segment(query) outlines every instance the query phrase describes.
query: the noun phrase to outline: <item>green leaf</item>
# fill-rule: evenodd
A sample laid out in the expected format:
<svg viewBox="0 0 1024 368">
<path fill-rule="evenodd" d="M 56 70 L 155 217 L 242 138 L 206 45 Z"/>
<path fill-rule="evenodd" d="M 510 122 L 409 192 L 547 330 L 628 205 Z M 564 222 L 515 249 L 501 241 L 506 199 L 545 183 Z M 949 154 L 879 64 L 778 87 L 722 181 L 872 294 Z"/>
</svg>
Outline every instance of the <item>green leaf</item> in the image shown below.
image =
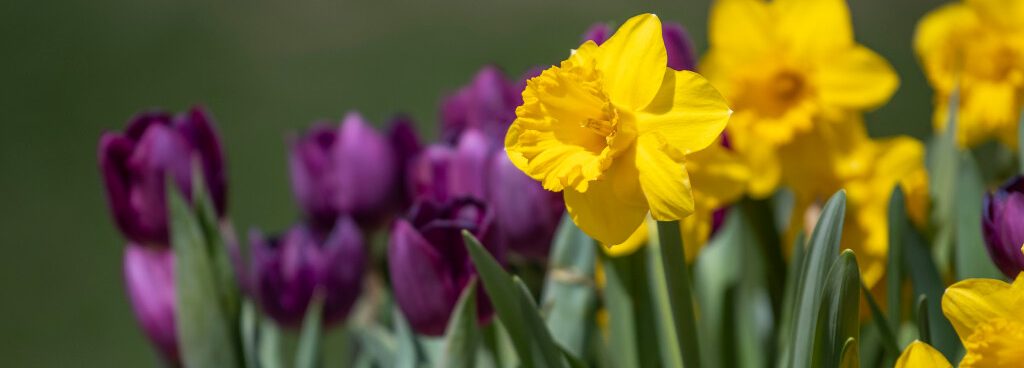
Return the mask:
<svg viewBox="0 0 1024 368">
<path fill-rule="evenodd" d="M 525 311 L 524 302 L 533 304 L 533 300 L 524 300 L 520 290 L 501 266 L 484 248 L 474 236 L 467 231 L 463 231 L 463 235 L 467 249 L 498 317 L 503 323 L 514 345 L 523 365 L 527 367 L 559 367 L 565 364 L 557 348 L 551 342 L 550 334 L 545 329 L 536 329 L 528 318 L 540 320 L 536 312 L 534 303 L 534 312 L 527 316 L 523 315 Z"/>
<path fill-rule="evenodd" d="M 240 367 L 244 361 L 241 354 L 240 328 L 236 328 L 237 320 L 226 314 L 223 295 L 218 289 L 220 283 L 214 263 L 208 251 L 210 246 L 200 222 L 177 190 L 168 190 L 171 220 L 171 236 L 175 257 L 176 303 L 177 310 L 176 320 L 180 352 L 184 365 L 190 367 Z M 175 188 L 172 184 L 167 188 Z"/>
<path fill-rule="evenodd" d="M 587 343 L 587 338 L 596 306 L 596 294 L 593 282 L 594 277 L 595 249 L 592 240 L 575 225 L 569 215 L 565 215 L 555 236 L 549 261 L 549 268 L 543 290 L 541 308 L 546 311 L 545 321 L 555 341 L 575 356 L 583 356 Z"/>
<path fill-rule="evenodd" d="M 955 141 L 957 126 L 957 117 L 959 106 L 959 89 L 954 89 L 949 98 L 948 104 L 949 108 L 945 132 L 934 136 L 928 146 L 927 161 L 928 170 L 930 177 L 929 184 L 931 197 L 934 201 L 931 222 L 934 227 L 933 249 L 934 255 L 943 274 L 947 274 L 956 234 L 956 197 L 959 193 L 956 187 L 960 170 L 958 166 L 960 160 Z"/>
<path fill-rule="evenodd" d="M 475 277 L 468 283 L 459 299 L 445 332 L 444 352 L 439 366 L 456 368 L 467 367 L 473 367 L 476 359 L 477 345 L 480 335 L 477 324 L 476 283 Z"/>
<path fill-rule="evenodd" d="M 277 368 L 284 367 L 281 357 L 280 334 L 279 327 L 272 320 L 265 318 L 261 318 L 259 322 L 259 334 L 257 346 L 259 366 L 261 368 Z"/>
<path fill-rule="evenodd" d="M 932 340 L 930 329 L 929 314 L 927 302 L 927 295 L 921 294 L 918 299 L 917 306 L 917 323 L 919 334 L 919 340 L 926 343 L 931 344 Z"/>
<path fill-rule="evenodd" d="M 560 346 L 561 351 L 564 357 L 568 363 L 570 368 L 585 368 L 587 367 L 586 363 L 564 348 Z"/>
<path fill-rule="evenodd" d="M 899 326 L 902 312 L 901 305 L 901 293 L 903 285 L 902 250 L 906 228 L 910 225 L 906 219 L 904 192 L 897 184 L 892 191 L 890 198 L 888 210 L 889 228 L 889 245 L 886 276 L 887 282 L 887 301 L 889 310 L 888 315 L 888 326 Z"/>
<path fill-rule="evenodd" d="M 680 232 L 680 227 L 678 221 L 658 221 L 658 232 L 661 255 L 662 270 L 664 274 L 662 278 L 665 282 L 670 305 L 673 313 L 671 323 L 679 342 L 678 349 L 686 367 L 701 367 L 697 328 L 697 322 L 694 311 L 694 301 L 692 295 L 688 267 L 686 263 L 684 247 Z"/>
<path fill-rule="evenodd" d="M 851 337 L 845 343 L 842 348 L 839 365 L 840 368 L 860 368 L 860 355 L 857 340 Z"/>
<path fill-rule="evenodd" d="M 354 331 L 359 339 L 363 356 L 367 357 L 373 365 L 383 367 L 395 367 L 395 357 L 397 353 L 397 343 L 394 337 L 382 327 L 377 325 L 364 326 Z"/>
<path fill-rule="evenodd" d="M 962 152 L 960 156 L 960 174 L 957 181 L 955 205 L 956 229 L 956 255 L 954 259 L 956 263 L 957 279 L 978 278 L 988 278 L 999 279 L 1003 276 L 991 260 L 985 248 L 981 230 L 980 220 L 982 216 L 982 199 L 985 192 L 985 188 L 975 160 L 970 152 Z"/>
<path fill-rule="evenodd" d="M 842 350 L 848 339 L 859 339 L 860 274 L 854 253 L 848 249 L 842 252 L 839 257 L 834 260 L 823 285 L 820 309 L 818 313 L 818 323 L 815 341 L 815 366 L 832 367 L 838 367 L 842 356 Z"/>
<path fill-rule="evenodd" d="M 795 316 L 797 304 L 797 290 L 800 280 L 806 271 L 806 240 L 804 232 L 800 231 L 794 239 L 792 258 L 787 272 L 783 296 L 783 304 L 777 331 L 777 342 L 779 354 L 776 365 L 781 366 L 792 358 L 792 344 L 795 328 Z"/>
<path fill-rule="evenodd" d="M 678 333 L 672 323 L 674 317 L 668 285 L 666 281 L 665 271 L 660 242 L 656 239 L 657 229 L 652 229 L 648 244 L 638 256 L 644 256 L 631 268 L 634 270 L 633 285 L 636 303 L 635 319 L 638 325 L 636 333 L 640 335 L 636 342 L 641 365 L 650 365 L 646 358 L 646 340 L 652 338 L 648 332 L 654 332 L 660 362 L 668 366 L 683 366 Z"/>
<path fill-rule="evenodd" d="M 861 287 L 862 291 L 868 303 L 872 315 L 872 319 L 877 327 L 878 332 L 881 338 L 882 346 L 887 350 L 885 351 L 893 357 L 899 356 L 900 352 L 893 326 L 889 324 L 869 289 L 862 282 Z"/>
<path fill-rule="evenodd" d="M 639 266 L 643 262 L 637 262 L 639 255 L 635 253 L 630 255 L 618 257 L 610 257 L 600 252 L 605 278 L 605 287 L 603 292 L 604 304 L 608 314 L 608 346 L 614 347 L 615 353 L 609 356 L 615 367 L 631 368 L 640 366 L 641 355 L 638 348 L 640 338 L 637 317 L 639 313 L 645 312 L 637 306 L 640 298 L 635 295 L 643 273 Z"/>
<path fill-rule="evenodd" d="M 250 368 L 260 368 L 258 353 L 259 349 L 258 345 L 259 337 L 259 317 L 254 304 L 251 300 L 246 299 L 242 305 L 240 316 L 241 320 L 241 334 L 242 338 L 245 363 L 245 367 Z"/>
<path fill-rule="evenodd" d="M 420 352 L 416 338 L 404 316 L 396 305 L 392 309 L 392 318 L 396 343 L 395 367 L 408 368 L 413 368 L 418 366 L 420 362 Z"/>
<path fill-rule="evenodd" d="M 942 315 L 941 300 L 945 287 L 931 254 L 926 247 L 924 240 L 918 232 L 908 228 L 904 242 L 904 258 L 905 266 L 912 282 L 914 295 L 919 295 L 923 294 L 927 296 L 927 313 L 938 316 Z M 953 357 L 961 347 L 959 339 L 948 320 L 944 318 L 933 318 L 928 321 L 929 329 L 932 335 L 933 341 L 931 345 L 952 361 Z"/>
<path fill-rule="evenodd" d="M 799 278 L 798 283 L 794 317 L 793 342 L 790 353 L 788 353 L 789 362 L 788 367 L 806 367 L 811 365 L 814 348 L 814 341 L 818 323 L 817 313 L 821 303 L 822 290 L 828 268 L 837 257 L 844 219 L 846 198 L 845 191 L 840 190 L 827 201 L 816 224 L 810 239 L 806 262 Z"/>
<path fill-rule="evenodd" d="M 544 366 L 551 367 L 562 367 L 566 366 L 566 362 L 563 356 L 561 349 L 554 341 L 543 320 L 539 314 L 537 309 L 537 305 L 531 294 L 529 289 L 521 279 L 517 276 L 512 276 L 513 282 L 520 292 L 518 300 L 522 309 L 522 315 L 525 323 L 528 330 L 532 332 L 531 337 L 541 356 L 544 360 Z"/>
<path fill-rule="evenodd" d="M 324 298 L 322 292 L 316 292 L 308 307 L 303 321 L 296 353 L 295 368 L 315 368 L 321 366 L 321 353 L 322 317 Z"/>
</svg>

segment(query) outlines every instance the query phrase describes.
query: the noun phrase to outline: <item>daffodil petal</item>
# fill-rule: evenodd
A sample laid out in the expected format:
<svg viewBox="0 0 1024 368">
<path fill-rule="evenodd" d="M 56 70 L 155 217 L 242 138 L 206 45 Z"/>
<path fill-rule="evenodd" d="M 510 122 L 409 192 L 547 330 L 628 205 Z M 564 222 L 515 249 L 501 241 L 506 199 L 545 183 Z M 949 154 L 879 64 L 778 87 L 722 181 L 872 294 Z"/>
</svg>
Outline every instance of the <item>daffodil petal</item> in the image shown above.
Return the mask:
<svg viewBox="0 0 1024 368">
<path fill-rule="evenodd" d="M 642 223 L 648 212 L 648 208 L 637 178 L 640 176 L 634 163 L 636 154 L 634 150 L 629 150 L 619 157 L 604 174 L 602 179 L 592 182 L 584 194 L 568 187 L 563 192 L 567 211 L 579 228 L 596 240 L 604 244 L 619 244 L 625 241 L 637 228 Z"/>
<path fill-rule="evenodd" d="M 1013 308 L 1020 307 L 1019 302 L 1022 296 L 1014 295 L 1009 284 L 998 280 L 988 279 L 966 279 L 955 284 L 946 289 L 942 299 L 942 309 L 944 314 L 951 323 L 959 336 L 964 339 L 972 335 L 980 324 L 986 321 L 1000 318 L 1005 319 L 1015 320 L 1020 318 L 1020 311 Z"/>
<path fill-rule="evenodd" d="M 679 221 L 681 234 L 683 240 L 686 262 L 692 263 L 709 238 L 712 226 L 712 214 L 710 210 L 698 209 L 693 214 L 684 218 Z"/>
<path fill-rule="evenodd" d="M 614 257 L 619 257 L 632 254 L 646 245 L 649 239 L 650 230 L 650 226 L 647 221 L 643 221 L 637 228 L 624 242 L 613 245 L 603 244 L 602 248 L 607 255 Z"/>
<path fill-rule="evenodd" d="M 755 55 L 765 51 L 771 43 L 772 18 L 767 3 L 757 0 L 718 0 L 713 3 L 709 20 L 709 35 L 712 48 L 718 50 L 724 50 L 726 55 L 733 55 L 737 57 Z"/>
<path fill-rule="evenodd" d="M 604 43 L 600 46 L 601 54 L 598 60 L 598 68 L 603 74 L 606 89 L 610 98 L 615 104 L 638 110 L 649 103 L 660 87 L 667 64 L 667 54 L 662 35 L 661 21 L 654 14 L 642 14 L 629 19 Z"/>
<path fill-rule="evenodd" d="M 697 206 L 709 209 L 714 209 L 737 200 L 743 195 L 750 177 L 750 170 L 738 154 L 717 144 L 714 144 L 705 149 L 687 156 L 685 166 L 691 180 L 691 184 Z"/>
<path fill-rule="evenodd" d="M 657 134 L 664 138 L 667 144 L 684 154 L 699 151 L 716 141 L 728 122 L 731 111 L 722 96 L 707 80 L 698 74 L 690 71 L 678 71 L 666 69 L 665 77 L 658 93 L 647 107 L 636 115 L 639 134 Z"/>
<path fill-rule="evenodd" d="M 843 0 L 774 0 L 771 5 L 777 18 L 776 23 L 776 34 L 783 47 L 787 48 L 796 58 L 826 58 L 832 62 L 832 51 L 841 50 L 854 44 L 851 20 L 847 3 Z"/>
<path fill-rule="evenodd" d="M 914 40 L 914 48 L 922 63 L 931 84 L 942 93 L 949 93 L 955 85 L 955 71 L 960 62 L 962 43 L 969 39 L 969 33 L 965 32 L 976 20 L 976 15 L 969 7 L 962 3 L 948 3 L 928 13 L 919 21 L 915 31 Z"/>
<path fill-rule="evenodd" d="M 884 58 L 867 48 L 859 45 L 834 55 L 830 62 L 821 64 L 815 76 L 818 93 L 822 101 L 827 104 L 858 110 L 875 108 L 884 103 L 892 96 L 899 84 L 899 80 L 893 68 Z"/>
<path fill-rule="evenodd" d="M 931 346 L 923 342 L 916 340 L 906 347 L 895 364 L 894 368 L 939 368 L 952 367 L 946 358 L 939 352 Z"/>
<path fill-rule="evenodd" d="M 636 146 L 636 165 L 639 171 L 640 184 L 649 206 L 652 218 L 659 221 L 667 221 L 678 220 L 691 214 L 694 210 L 694 201 L 691 190 L 689 177 L 681 157 L 675 157 L 662 137 L 655 134 L 646 134 L 639 137 Z"/>
</svg>

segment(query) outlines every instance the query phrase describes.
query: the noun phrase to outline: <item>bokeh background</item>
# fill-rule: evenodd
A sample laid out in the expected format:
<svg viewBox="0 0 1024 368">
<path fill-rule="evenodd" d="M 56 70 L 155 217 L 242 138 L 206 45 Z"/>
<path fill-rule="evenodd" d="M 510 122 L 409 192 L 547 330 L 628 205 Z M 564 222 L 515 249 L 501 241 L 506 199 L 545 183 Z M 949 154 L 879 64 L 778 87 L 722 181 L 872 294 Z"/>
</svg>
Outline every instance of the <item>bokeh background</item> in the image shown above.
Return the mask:
<svg viewBox="0 0 1024 368">
<path fill-rule="evenodd" d="M 0 198 L 0 361 L 8 367 L 127 367 L 156 365 L 157 359 L 135 324 L 122 289 L 121 260 L 123 243 L 108 214 L 96 165 L 96 143 L 102 131 L 120 129 L 133 113 L 154 106 L 180 111 L 195 103 L 206 105 L 216 119 L 229 158 L 230 214 L 240 231 L 255 225 L 272 231 L 286 227 L 297 216 L 286 177 L 285 136 L 319 119 L 337 120 L 348 110 L 358 110 L 378 125 L 398 112 L 413 116 L 424 136 L 433 137 L 439 99 L 469 80 L 481 65 L 496 64 L 515 77 L 531 66 L 558 63 L 578 44 L 583 31 L 595 21 L 621 22 L 636 13 L 649 12 L 686 25 L 700 52 L 706 48 L 708 0 L 694 0 L 653 3 L 597 1 L 447 1 L 230 1 L 48 1 L 0 1 Z M 908 134 L 923 138 L 930 130 L 931 95 L 912 52 L 912 33 L 918 17 L 941 2 L 934 0 L 851 0 L 850 4 L 858 40 L 885 56 L 895 67 L 903 83 L 891 103 L 866 117 L 873 136 Z"/>
</svg>

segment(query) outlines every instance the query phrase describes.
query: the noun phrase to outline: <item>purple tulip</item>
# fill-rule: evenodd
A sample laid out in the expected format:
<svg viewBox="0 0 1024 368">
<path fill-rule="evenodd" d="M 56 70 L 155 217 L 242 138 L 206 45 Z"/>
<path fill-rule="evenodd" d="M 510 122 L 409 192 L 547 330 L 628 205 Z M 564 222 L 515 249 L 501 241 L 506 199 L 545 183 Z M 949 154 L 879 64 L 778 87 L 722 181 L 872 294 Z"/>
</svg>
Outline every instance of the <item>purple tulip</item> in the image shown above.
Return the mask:
<svg viewBox="0 0 1024 368">
<path fill-rule="evenodd" d="M 492 215 L 482 202 L 467 198 L 447 202 L 441 205 L 431 201 L 420 201 L 413 209 L 409 218 L 396 220 L 392 227 L 388 251 L 389 270 L 396 302 L 415 331 L 423 335 L 438 336 L 443 334 L 451 314 L 461 293 L 471 279 L 477 275 L 463 242 L 461 231 L 465 229 L 476 235 L 499 261 L 504 259 L 501 247 L 490 239 Z M 485 324 L 493 316 L 493 309 L 484 291 L 481 287 L 478 291 L 478 321 Z"/>
<path fill-rule="evenodd" d="M 474 128 L 466 131 L 459 139 L 458 145 L 454 148 L 444 145 L 431 145 L 413 161 L 409 170 L 409 189 L 416 200 L 428 200 L 442 202 L 455 198 L 470 197 L 482 200 L 486 198 L 486 185 L 487 165 L 494 152 L 483 134 Z"/>
<path fill-rule="evenodd" d="M 175 366 L 180 363 L 175 318 L 176 312 L 175 303 L 174 254 L 169 248 L 144 247 L 136 244 L 130 244 L 125 248 L 123 266 L 125 287 L 135 315 L 144 332 L 166 361 Z"/>
<path fill-rule="evenodd" d="M 497 148 L 502 146 L 507 129 L 515 119 L 515 108 L 522 103 L 521 88 L 517 89 L 515 83 L 508 79 L 496 66 L 487 66 L 480 70 L 471 82 L 446 98 L 441 105 L 442 141 L 452 145 L 459 141 L 464 131 L 471 129 L 480 130 Z"/>
<path fill-rule="evenodd" d="M 988 252 L 993 261 L 1004 274 L 1011 278 L 1016 277 L 1024 268 L 1024 255 L 1021 250 L 1024 245 L 1024 176 L 1016 176 L 992 193 L 987 194 L 983 202 L 982 228 Z"/>
<path fill-rule="evenodd" d="M 680 25 L 675 23 L 663 22 L 663 38 L 667 53 L 668 59 L 667 66 L 676 70 L 695 70 L 696 65 L 696 61 L 693 44 L 684 28 Z M 590 27 L 585 33 L 583 39 L 584 41 L 591 40 L 598 44 L 605 42 L 611 35 L 611 29 L 606 23 L 599 23 Z"/>
<path fill-rule="evenodd" d="M 547 257 L 556 230 L 564 211 L 564 206 L 561 193 L 548 191 L 540 184 L 515 167 L 504 153 L 494 154 L 490 164 L 489 183 L 490 192 L 489 203 L 493 206 L 498 230 L 504 244 L 510 250 L 531 259 L 541 260 Z"/>
<path fill-rule="evenodd" d="M 296 225 L 279 238 L 268 239 L 256 230 L 250 233 L 252 260 L 252 285 L 253 291 L 264 312 L 283 326 L 294 327 L 300 324 L 315 293 L 320 290 L 325 298 L 323 310 L 325 327 L 346 318 L 361 290 L 365 259 L 364 242 L 358 226 L 349 217 L 341 217 L 327 237 L 319 237 L 304 225 Z"/>
<path fill-rule="evenodd" d="M 412 163 L 424 149 L 411 119 L 403 115 L 392 120 L 389 135 L 390 142 L 394 153 L 394 159 L 397 176 L 396 183 L 393 187 L 393 206 L 396 213 L 405 213 L 413 203 L 413 198 L 406 184 L 408 182 Z"/>
<path fill-rule="evenodd" d="M 305 135 L 294 140 L 291 151 L 290 168 L 292 185 L 296 198 L 314 229 L 320 232 L 328 230 L 340 214 L 349 214 L 363 227 L 373 227 L 383 221 L 391 211 L 398 178 L 395 155 L 389 139 L 376 131 L 357 113 L 348 113 L 337 130 L 321 123 L 313 126 Z"/>
<path fill-rule="evenodd" d="M 224 159 L 217 134 L 208 115 L 200 108 L 196 107 L 186 113 L 173 117 L 165 112 L 151 112 L 138 114 L 129 123 L 123 133 L 107 132 L 101 136 L 99 150 L 99 161 L 109 206 L 118 227 L 127 238 L 142 245 L 169 247 L 168 222 L 165 188 L 166 181 L 169 176 L 175 185 L 187 198 L 191 198 L 192 182 L 192 163 L 197 162 L 202 170 L 207 188 L 218 215 L 224 216 L 226 208 L 226 186 Z"/>
</svg>

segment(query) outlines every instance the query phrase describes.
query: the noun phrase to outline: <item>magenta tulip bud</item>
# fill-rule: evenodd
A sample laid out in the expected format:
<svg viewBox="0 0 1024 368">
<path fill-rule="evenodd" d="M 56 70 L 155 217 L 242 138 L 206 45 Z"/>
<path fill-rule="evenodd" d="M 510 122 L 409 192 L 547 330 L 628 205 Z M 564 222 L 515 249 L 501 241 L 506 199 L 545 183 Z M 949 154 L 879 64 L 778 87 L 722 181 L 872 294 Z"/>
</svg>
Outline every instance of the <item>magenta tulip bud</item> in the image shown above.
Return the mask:
<svg viewBox="0 0 1024 368">
<path fill-rule="evenodd" d="M 502 146 L 507 129 L 515 119 L 515 108 L 522 103 L 521 96 L 522 89 L 516 89 L 515 84 L 504 75 L 498 67 L 488 66 L 480 70 L 471 82 L 446 98 L 441 104 L 442 140 L 452 145 L 459 141 L 464 131 L 471 129 L 476 129 L 483 133 L 494 146 Z"/>
<path fill-rule="evenodd" d="M 170 248 L 161 248 L 145 247 L 131 243 L 125 248 L 123 266 L 125 287 L 135 316 L 144 333 L 166 361 L 175 366 L 180 363 L 176 327 L 176 300 L 174 268 L 174 255 Z"/>
<path fill-rule="evenodd" d="M 442 202 L 455 198 L 470 197 L 482 200 L 486 198 L 486 184 L 487 166 L 491 157 L 494 153 L 493 148 L 489 143 L 486 136 L 476 129 L 469 129 L 461 136 L 457 146 L 453 148 L 445 145 L 431 145 L 412 162 L 409 173 L 409 189 L 416 200 L 427 200 Z"/>
<path fill-rule="evenodd" d="M 303 225 L 296 225 L 279 238 L 266 239 L 260 232 L 254 230 L 250 235 L 252 258 L 252 290 L 263 311 L 280 324 L 287 327 L 296 327 L 301 323 L 315 293 L 319 290 L 324 296 L 324 325 L 329 326 L 345 318 L 360 294 L 365 263 L 365 253 L 362 235 L 356 223 L 347 217 L 341 217 L 328 235 L 321 237 Z"/>
<path fill-rule="evenodd" d="M 684 28 L 679 24 L 667 22 L 663 22 L 663 40 L 665 44 L 668 59 L 667 66 L 675 70 L 695 70 L 696 66 L 696 59 L 693 44 Z M 583 39 L 585 41 L 591 40 L 599 45 L 605 42 L 611 35 L 611 29 L 606 23 L 599 23 L 590 27 L 585 33 Z"/>
<path fill-rule="evenodd" d="M 440 205 L 430 201 L 418 202 L 407 219 L 397 219 L 393 225 L 389 241 L 388 258 L 390 275 L 396 302 L 414 330 L 422 335 L 438 336 L 443 333 L 459 297 L 470 280 L 476 276 L 476 271 L 463 242 L 461 230 L 468 230 L 480 239 L 487 248 L 500 261 L 504 259 L 503 250 L 489 238 L 492 215 L 483 203 L 472 199 L 461 199 Z M 493 316 L 493 309 L 483 289 L 478 288 L 478 321 L 485 324 Z"/>
<path fill-rule="evenodd" d="M 498 234 L 509 251 L 518 253 L 530 259 L 539 260 L 546 259 L 556 230 L 564 211 L 564 206 L 561 193 L 548 191 L 544 189 L 541 183 L 531 178 L 514 166 L 505 154 L 500 152 L 491 159 L 489 178 L 489 202 L 494 209 Z"/>
<path fill-rule="evenodd" d="M 130 121 L 123 133 L 108 132 L 101 136 L 99 150 L 99 163 L 106 190 L 109 207 L 120 230 L 129 240 L 143 245 L 169 247 L 168 220 L 165 186 L 168 177 L 187 198 L 191 198 L 193 163 L 198 164 L 203 174 L 206 186 L 218 215 L 224 215 L 226 208 L 226 186 L 224 159 L 217 134 L 208 115 L 200 108 L 193 108 L 189 112 L 174 117 L 162 112 L 152 112 L 139 114 Z"/>
<path fill-rule="evenodd" d="M 410 118 L 401 116 L 392 120 L 391 127 L 389 133 L 389 138 L 394 154 L 394 163 L 396 170 L 396 183 L 393 187 L 393 207 L 396 213 L 406 213 L 414 200 L 406 184 L 409 180 L 410 172 L 413 161 L 421 154 L 424 149 L 419 137 Z"/>
<path fill-rule="evenodd" d="M 1024 176 L 1016 176 L 992 193 L 986 194 L 983 204 L 982 227 L 984 237 L 988 252 L 992 260 L 1006 276 L 1012 278 L 1017 276 L 1024 268 L 1024 255 L 1021 250 L 1024 245 Z"/>
</svg>

